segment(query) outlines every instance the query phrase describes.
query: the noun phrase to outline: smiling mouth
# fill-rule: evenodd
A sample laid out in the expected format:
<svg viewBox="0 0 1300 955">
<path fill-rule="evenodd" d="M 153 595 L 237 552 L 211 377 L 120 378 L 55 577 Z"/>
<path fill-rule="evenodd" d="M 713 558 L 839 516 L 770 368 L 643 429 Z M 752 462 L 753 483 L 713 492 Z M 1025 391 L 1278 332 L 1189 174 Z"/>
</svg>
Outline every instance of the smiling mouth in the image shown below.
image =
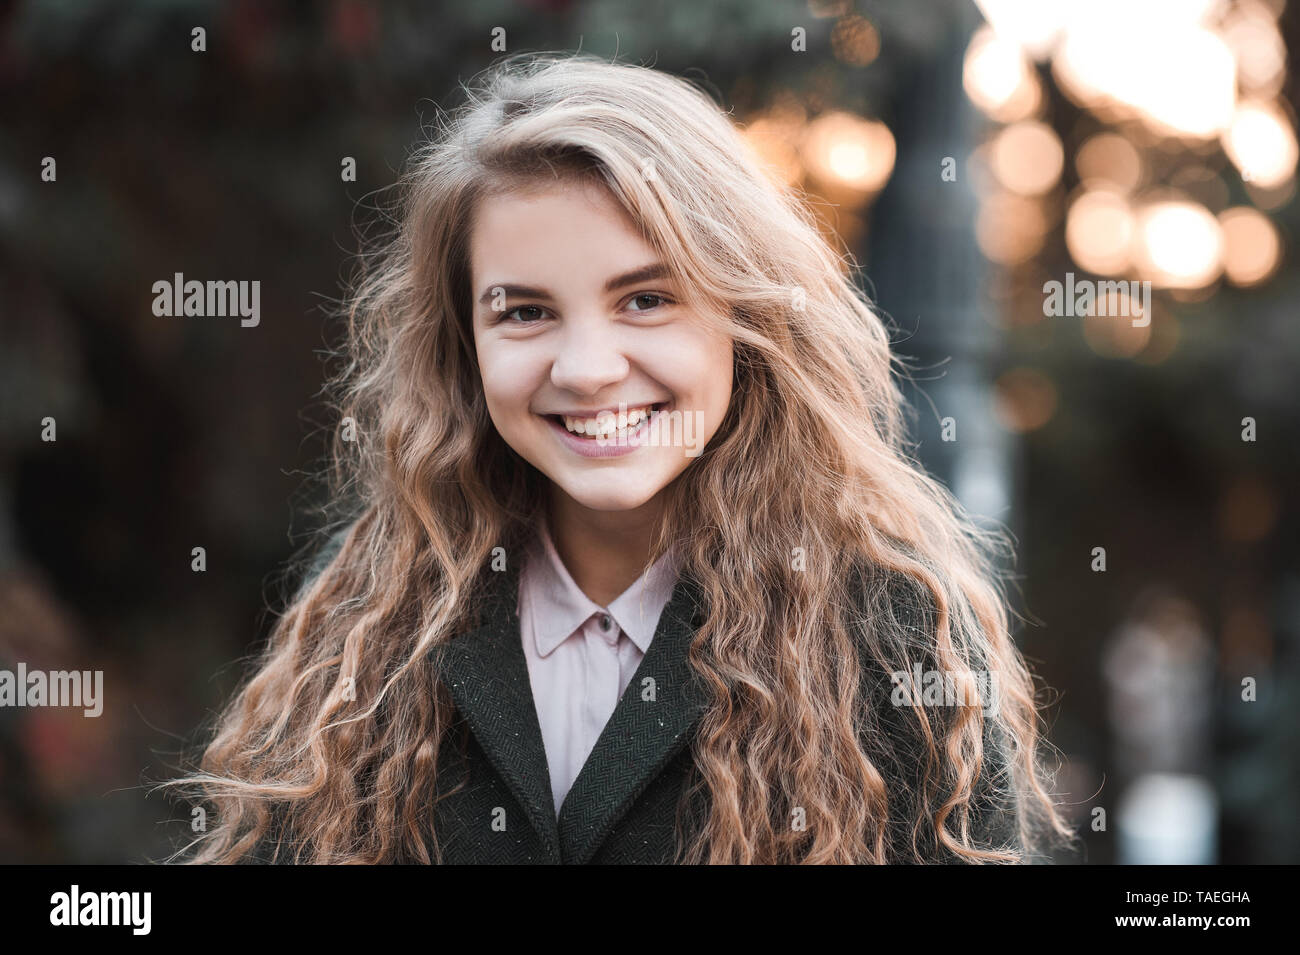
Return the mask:
<svg viewBox="0 0 1300 955">
<path fill-rule="evenodd" d="M 636 409 L 629 415 L 621 418 L 613 414 L 591 419 L 579 419 L 556 414 L 539 415 L 554 423 L 575 439 L 586 440 L 594 443 L 600 438 L 616 438 L 636 432 L 660 414 L 671 402 L 666 401 L 640 406 L 648 410 L 648 414 L 640 414 L 641 408 Z M 575 430 L 574 425 L 585 429 L 581 431 Z M 585 428 L 593 428 L 593 433 L 588 433 Z"/>
</svg>

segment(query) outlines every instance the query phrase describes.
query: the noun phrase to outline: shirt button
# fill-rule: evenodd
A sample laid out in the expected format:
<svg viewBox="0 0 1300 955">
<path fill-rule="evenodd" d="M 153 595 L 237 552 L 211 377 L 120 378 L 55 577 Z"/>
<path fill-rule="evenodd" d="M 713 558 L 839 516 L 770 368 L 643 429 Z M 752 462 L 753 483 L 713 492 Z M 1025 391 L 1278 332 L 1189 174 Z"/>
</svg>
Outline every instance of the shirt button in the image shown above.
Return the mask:
<svg viewBox="0 0 1300 955">
<path fill-rule="evenodd" d="M 599 620 L 599 624 L 602 631 L 608 632 L 612 625 L 612 618 L 607 614 L 602 614 Z"/>
</svg>

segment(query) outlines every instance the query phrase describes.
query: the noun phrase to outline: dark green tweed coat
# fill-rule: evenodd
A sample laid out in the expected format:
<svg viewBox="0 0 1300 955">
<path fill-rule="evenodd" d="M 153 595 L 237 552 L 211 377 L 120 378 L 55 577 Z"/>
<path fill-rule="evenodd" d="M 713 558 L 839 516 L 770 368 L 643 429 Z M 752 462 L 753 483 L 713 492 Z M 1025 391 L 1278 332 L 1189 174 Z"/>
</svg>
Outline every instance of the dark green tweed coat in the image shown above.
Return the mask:
<svg viewBox="0 0 1300 955">
<path fill-rule="evenodd" d="M 438 792 L 458 791 L 437 801 L 433 817 L 444 864 L 671 863 L 678 801 L 692 769 L 690 744 L 706 698 L 685 657 L 689 642 L 700 623 L 698 590 L 688 578 L 680 579 L 662 613 L 653 641 L 556 816 L 546 759 L 515 608 L 519 574 L 515 569 L 491 575 L 481 626 L 456 637 L 430 657 L 455 702 L 458 718 L 439 761 Z M 866 745 L 889 787 L 888 859 L 905 862 L 912 808 L 907 794 L 914 790 L 921 765 L 921 743 L 888 698 L 892 683 L 863 654 L 864 694 L 874 712 Z M 998 738 L 990 733 L 985 744 L 986 767 L 980 778 L 976 836 L 981 845 L 1017 844 L 1015 807 L 990 798 L 990 774 L 1004 770 Z M 887 592 L 892 612 L 913 627 L 927 620 L 914 604 L 915 591 L 893 582 Z M 933 836 L 919 843 L 928 862 L 961 861 L 938 851 Z M 705 805 L 696 800 L 682 819 L 687 835 L 696 831 Z M 273 846 L 264 841 L 251 861 L 268 862 Z"/>
</svg>

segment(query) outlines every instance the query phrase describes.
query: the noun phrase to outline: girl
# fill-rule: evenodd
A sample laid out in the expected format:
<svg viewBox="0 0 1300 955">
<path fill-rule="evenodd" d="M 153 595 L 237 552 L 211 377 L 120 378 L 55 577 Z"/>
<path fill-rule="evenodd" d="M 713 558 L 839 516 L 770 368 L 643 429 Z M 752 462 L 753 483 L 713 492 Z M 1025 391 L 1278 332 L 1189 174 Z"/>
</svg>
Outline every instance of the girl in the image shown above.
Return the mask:
<svg viewBox="0 0 1300 955">
<path fill-rule="evenodd" d="M 907 453 L 887 334 L 797 196 L 768 177 L 722 110 L 692 85 L 647 68 L 606 63 L 589 56 L 525 55 L 498 62 L 417 155 L 404 179 L 401 227 L 351 295 L 336 463 L 358 511 L 278 622 L 259 668 L 224 715 L 191 785 L 214 806 L 213 823 L 191 846 L 194 861 L 856 863 L 1029 861 L 1066 828 L 1046 792 L 1033 683 L 1011 638 L 994 554 L 1006 539 L 977 527 Z"/>
</svg>

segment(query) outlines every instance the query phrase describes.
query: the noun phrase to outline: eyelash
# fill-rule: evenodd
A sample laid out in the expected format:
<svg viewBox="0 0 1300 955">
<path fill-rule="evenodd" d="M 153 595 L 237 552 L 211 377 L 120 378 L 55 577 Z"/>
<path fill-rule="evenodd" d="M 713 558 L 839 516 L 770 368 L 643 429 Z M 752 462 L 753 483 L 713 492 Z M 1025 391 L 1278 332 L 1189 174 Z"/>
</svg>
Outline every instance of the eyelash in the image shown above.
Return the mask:
<svg viewBox="0 0 1300 955">
<path fill-rule="evenodd" d="M 648 309 L 638 309 L 637 312 L 647 312 L 663 306 L 676 304 L 671 298 L 659 293 L 637 293 L 629 298 L 628 303 L 640 298 L 654 298 L 659 300 L 659 304 Z M 502 312 L 494 324 L 506 323 L 514 313 L 523 309 L 536 309 L 545 311 L 544 306 L 530 305 L 521 305 Z M 536 321 L 525 322 L 515 321 L 514 323 L 526 326 L 536 324 Z"/>
</svg>

